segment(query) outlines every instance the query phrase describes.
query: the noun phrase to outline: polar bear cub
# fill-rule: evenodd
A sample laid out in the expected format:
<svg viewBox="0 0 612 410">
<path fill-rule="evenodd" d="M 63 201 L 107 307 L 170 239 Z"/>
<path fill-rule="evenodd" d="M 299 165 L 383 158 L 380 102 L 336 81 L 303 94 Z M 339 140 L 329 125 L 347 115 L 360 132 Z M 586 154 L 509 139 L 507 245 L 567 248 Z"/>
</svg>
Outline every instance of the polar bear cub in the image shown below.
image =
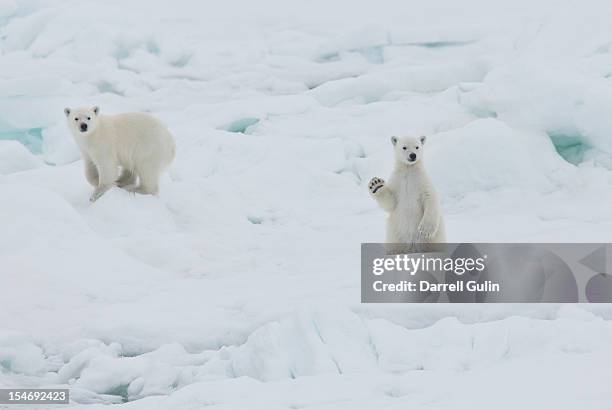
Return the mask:
<svg viewBox="0 0 612 410">
<path fill-rule="evenodd" d="M 418 138 L 410 137 L 392 137 L 391 141 L 393 145 L 395 158 L 395 166 L 388 183 L 378 177 L 372 178 L 369 184 L 369 190 L 382 209 L 388 212 L 386 240 L 388 244 L 410 244 L 444 243 L 446 240 L 444 223 L 435 191 L 423 165 L 423 148 L 427 138 L 423 136 Z"/>
<path fill-rule="evenodd" d="M 92 108 L 65 108 L 64 112 L 67 118 L 68 126 L 79 147 L 84 161 L 86 178 L 95 189 L 90 198 L 91 203 L 95 201 L 114 185 L 124 188 L 132 192 L 157 195 L 159 188 L 160 173 L 173 161 L 175 154 L 175 143 L 167 128 L 157 119 L 145 113 L 127 113 L 116 115 L 101 115 L 98 107 Z"/>
</svg>

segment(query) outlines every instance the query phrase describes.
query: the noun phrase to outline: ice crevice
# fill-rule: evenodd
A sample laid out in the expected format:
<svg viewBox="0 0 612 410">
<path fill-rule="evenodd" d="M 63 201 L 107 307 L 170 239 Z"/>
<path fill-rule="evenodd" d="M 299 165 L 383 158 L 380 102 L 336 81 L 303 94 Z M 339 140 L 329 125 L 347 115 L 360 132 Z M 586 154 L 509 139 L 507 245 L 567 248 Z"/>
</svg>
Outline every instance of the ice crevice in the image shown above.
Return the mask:
<svg viewBox="0 0 612 410">
<path fill-rule="evenodd" d="M 260 122 L 259 118 L 250 117 L 246 117 L 235 120 L 228 124 L 225 128 L 228 132 L 246 134 L 250 133 L 250 129 Z"/>
<path fill-rule="evenodd" d="M 574 165 L 578 165 L 584 161 L 588 151 L 592 150 L 593 148 L 586 137 L 577 133 L 567 134 L 569 133 L 550 132 L 548 134 L 556 150 L 563 159 Z"/>
<path fill-rule="evenodd" d="M 0 140 L 14 140 L 19 142 L 25 146 L 28 150 L 34 154 L 40 154 L 42 150 L 43 139 L 42 134 L 43 128 L 28 128 L 30 129 L 12 130 L 0 131 Z"/>
</svg>

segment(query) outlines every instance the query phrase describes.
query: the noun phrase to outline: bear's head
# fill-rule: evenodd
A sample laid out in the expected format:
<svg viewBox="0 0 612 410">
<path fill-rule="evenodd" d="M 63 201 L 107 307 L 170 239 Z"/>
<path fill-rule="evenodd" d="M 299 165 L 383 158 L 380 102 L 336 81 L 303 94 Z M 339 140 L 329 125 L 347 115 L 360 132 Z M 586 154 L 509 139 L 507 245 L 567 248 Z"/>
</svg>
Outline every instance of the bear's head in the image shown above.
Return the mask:
<svg viewBox="0 0 612 410">
<path fill-rule="evenodd" d="M 68 126 L 75 135 L 83 135 L 85 136 L 92 133 L 96 130 L 99 121 L 98 116 L 99 112 L 99 108 L 97 106 L 90 108 L 77 108 L 73 109 L 65 107 L 64 112 L 67 118 Z"/>
<path fill-rule="evenodd" d="M 416 137 L 409 137 L 411 136 L 399 137 L 394 136 L 390 138 L 394 147 L 395 159 L 400 163 L 410 166 L 419 162 L 423 154 L 423 147 L 426 140 L 426 136 Z"/>
</svg>

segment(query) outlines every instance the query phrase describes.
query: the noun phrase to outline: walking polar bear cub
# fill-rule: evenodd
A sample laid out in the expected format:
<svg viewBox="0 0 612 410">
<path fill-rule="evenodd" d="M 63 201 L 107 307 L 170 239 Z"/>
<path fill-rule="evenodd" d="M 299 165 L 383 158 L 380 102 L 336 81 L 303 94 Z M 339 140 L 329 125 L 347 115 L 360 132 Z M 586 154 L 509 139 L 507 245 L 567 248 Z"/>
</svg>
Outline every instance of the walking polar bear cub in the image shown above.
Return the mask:
<svg viewBox="0 0 612 410">
<path fill-rule="evenodd" d="M 425 170 L 422 159 L 426 136 L 418 138 L 410 137 L 392 137 L 391 141 L 394 147 L 395 163 L 394 169 L 388 183 L 379 177 L 372 178 L 369 184 L 369 190 L 381 208 L 389 213 L 387 224 L 387 235 L 386 240 L 391 248 L 396 244 L 410 244 L 444 243 L 446 239 L 444 223 L 438 202 L 436 193 Z"/>
<path fill-rule="evenodd" d="M 99 115 L 99 107 L 91 108 L 65 108 L 64 112 L 67 118 L 68 126 L 79 147 L 84 161 L 86 178 L 95 189 L 90 198 L 91 202 L 97 201 L 108 189 L 115 185 L 136 193 L 157 195 L 159 188 L 159 179 L 162 172 L 172 161 L 175 155 L 175 145 L 171 134 L 159 120 L 145 113 L 128 113 L 116 115 Z"/>
</svg>

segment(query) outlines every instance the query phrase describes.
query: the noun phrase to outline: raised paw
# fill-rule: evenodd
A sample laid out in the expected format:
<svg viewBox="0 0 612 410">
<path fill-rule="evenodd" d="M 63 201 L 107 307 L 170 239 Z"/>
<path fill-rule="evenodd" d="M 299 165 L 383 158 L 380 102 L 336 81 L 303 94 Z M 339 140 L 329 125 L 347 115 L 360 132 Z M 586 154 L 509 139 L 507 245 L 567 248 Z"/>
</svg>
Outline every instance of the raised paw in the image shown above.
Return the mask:
<svg viewBox="0 0 612 410">
<path fill-rule="evenodd" d="M 385 181 L 383 179 L 376 177 L 375 177 L 370 180 L 368 187 L 371 194 L 374 195 L 385 185 Z"/>
</svg>

